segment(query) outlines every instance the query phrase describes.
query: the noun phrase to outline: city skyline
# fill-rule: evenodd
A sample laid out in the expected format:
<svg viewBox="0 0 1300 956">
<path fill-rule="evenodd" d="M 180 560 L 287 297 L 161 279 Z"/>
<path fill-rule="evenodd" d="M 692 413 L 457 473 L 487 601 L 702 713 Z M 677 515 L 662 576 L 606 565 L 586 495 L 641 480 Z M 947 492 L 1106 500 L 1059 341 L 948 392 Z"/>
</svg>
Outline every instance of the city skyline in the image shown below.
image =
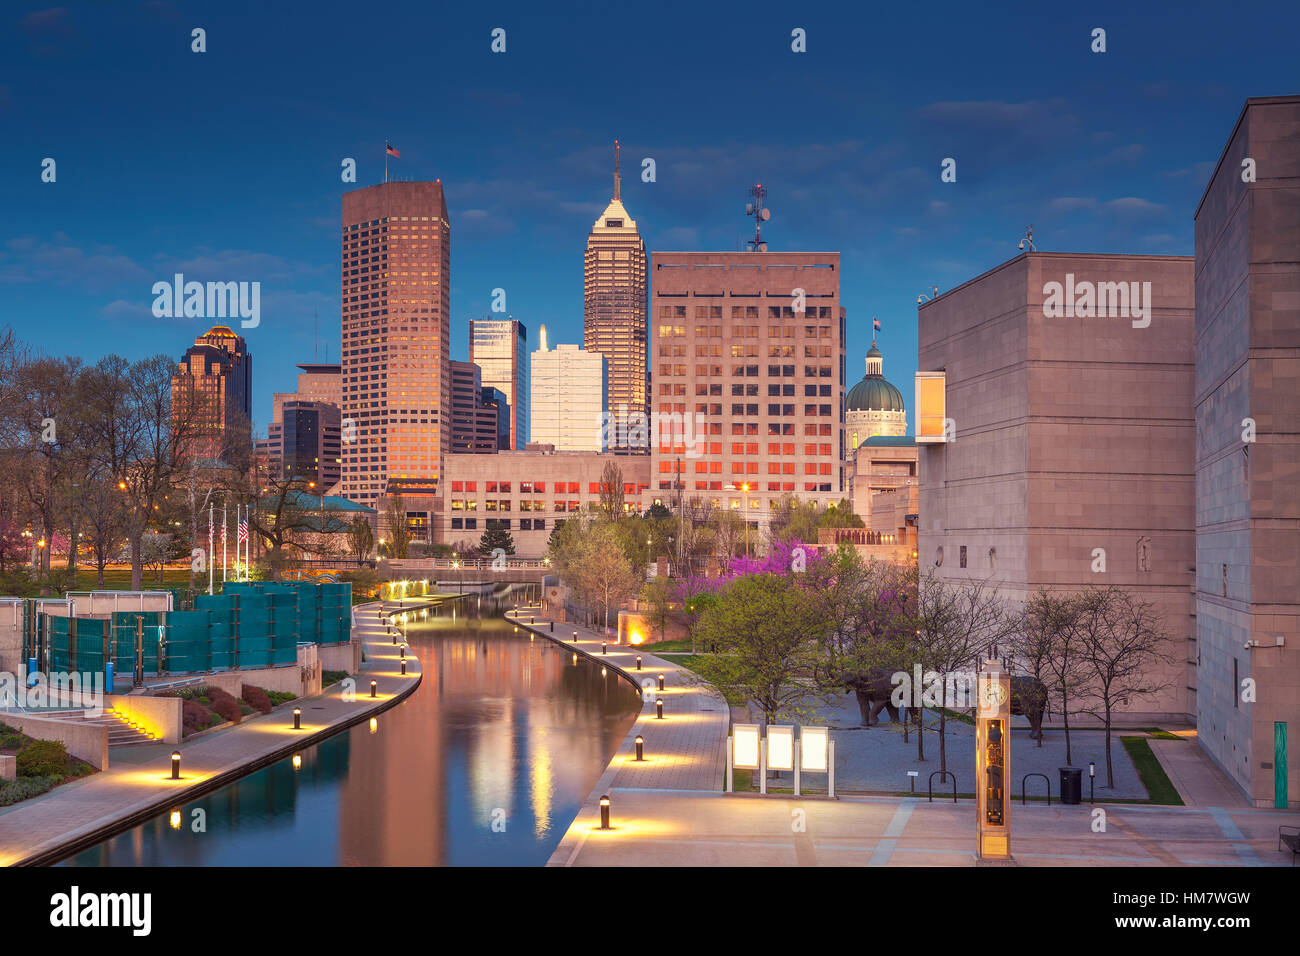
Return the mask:
<svg viewBox="0 0 1300 956">
<path fill-rule="evenodd" d="M 262 357 L 253 400 L 255 424 L 264 433 L 272 392 L 287 390 L 299 361 L 337 361 L 336 223 L 340 193 L 382 181 L 385 138 L 403 154 L 389 161 L 390 178 L 444 180 L 457 234 L 457 270 L 451 290 L 451 358 L 468 356 L 467 319 L 490 313 L 492 289 L 506 288 L 508 312 L 551 328 L 555 341 L 580 341 L 582 274 L 576 260 L 592 221 L 608 201 L 609 143 L 624 143 L 624 194 L 651 251 L 734 251 L 753 225 L 742 214 L 746 188 L 763 181 L 774 216 L 764 231 L 773 251 L 841 251 L 850 368 L 860 368 L 876 314 L 896 382 L 909 379 L 916 350 L 915 298 L 934 284 L 944 290 L 1011 257 L 1029 222 L 1040 250 L 1190 255 L 1191 215 L 1221 146 L 1217 119 L 1250 95 L 1291 85 L 1282 51 L 1297 12 L 1275 7 L 1278 29 L 1262 36 L 1245 21 L 1213 19 L 1213 46 L 1206 43 L 1209 7 L 1189 7 L 1173 22 L 1160 13 L 1097 9 L 1111 40 L 1105 56 L 1088 52 L 1090 23 L 1061 26 L 1031 13 L 992 32 L 960 9 L 936 18 L 902 11 L 798 17 L 808 32 L 808 54 L 789 52 L 790 12 L 759 4 L 772 35 L 760 40 L 769 87 L 759 107 L 716 116 L 679 98 L 641 118 L 608 109 L 631 94 L 652 103 L 659 94 L 655 51 L 668 42 L 688 52 L 672 87 L 729 90 L 751 46 L 724 14 L 692 10 L 693 31 L 683 38 L 674 21 L 613 13 L 633 66 L 616 91 L 589 84 L 599 26 L 504 18 L 509 52 L 490 60 L 488 21 L 449 10 L 438 53 L 464 82 L 445 104 L 446 135 L 423 133 L 402 96 L 373 117 L 348 93 L 323 117 L 317 94 L 288 93 L 288 74 L 298 87 L 335 88 L 328 64 L 341 40 L 308 23 L 302 45 L 267 57 L 262 71 L 209 84 L 200 56 L 189 51 L 190 20 L 204 22 L 210 59 L 229 57 L 232 36 L 250 57 L 246 14 L 162 6 L 121 17 L 76 4 L 12 15 L 0 41 L 12 74 L 0 92 L 0 117 L 15 133 L 1 160 L 0 200 L 12 214 L 0 242 L 3 317 L 38 348 L 57 355 L 72 341 L 89 362 L 113 347 L 132 355 L 173 352 L 207 320 L 157 319 L 150 313 L 150 285 L 180 272 L 199 281 L 255 280 L 263 284 L 262 323 L 239 331 Z M 250 83 L 276 89 L 273 109 L 249 97 L 245 131 L 203 156 L 142 133 L 166 113 L 216 110 Z M 175 82 L 158 91 L 151 71 L 126 71 L 111 103 L 61 94 L 107 66 L 113 60 L 166 61 Z M 791 146 L 754 131 L 765 108 L 800 116 Z M 426 55 L 403 40 L 389 66 L 395 90 L 417 75 Z M 111 165 L 75 139 L 120 128 Z M 912 46 L 879 42 L 885 36 L 926 37 L 927 74 L 917 77 Z M 1235 64 L 1209 85 L 1188 50 Z M 865 42 L 873 51 L 865 78 L 837 62 Z M 542 48 L 570 50 L 569 62 L 536 70 Z M 1058 60 L 1087 73 L 1085 84 L 1056 76 Z M 56 183 L 39 180 L 44 156 L 59 161 Z M 21 90 L 45 90 L 62 105 L 54 112 Z M 940 182 L 940 162 L 957 159 L 957 183 Z M 357 183 L 340 182 L 340 161 L 356 159 Z M 981 57 L 959 56 L 972 34 L 980 37 Z M 645 158 L 656 160 L 656 182 L 641 181 Z M 273 29 L 286 15 L 267 10 L 259 19 Z M 374 39 L 375 24 L 360 24 L 357 40 Z"/>
</svg>

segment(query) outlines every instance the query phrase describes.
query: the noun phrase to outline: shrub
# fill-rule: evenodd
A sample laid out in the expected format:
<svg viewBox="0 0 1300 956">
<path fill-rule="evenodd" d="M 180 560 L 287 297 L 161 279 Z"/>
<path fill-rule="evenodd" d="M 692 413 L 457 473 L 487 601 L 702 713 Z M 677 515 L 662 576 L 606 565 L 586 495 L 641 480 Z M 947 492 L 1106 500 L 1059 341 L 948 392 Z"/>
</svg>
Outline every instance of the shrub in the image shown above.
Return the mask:
<svg viewBox="0 0 1300 956">
<path fill-rule="evenodd" d="M 194 700 L 184 700 L 182 708 L 183 733 L 187 735 L 203 730 L 211 724 L 213 717 L 212 713 Z"/>
<path fill-rule="evenodd" d="M 0 807 L 8 806 L 21 801 L 47 792 L 61 782 L 61 776 L 24 777 L 14 781 L 0 783 Z"/>
<path fill-rule="evenodd" d="M 16 764 L 18 775 L 24 777 L 38 777 L 55 776 L 61 779 L 68 771 L 68 757 L 65 745 L 59 741 L 34 740 L 18 753 Z"/>
<path fill-rule="evenodd" d="M 254 685 L 244 684 L 241 689 L 241 696 L 250 706 L 264 714 L 269 713 L 273 706 L 270 698 L 265 690 Z"/>
<path fill-rule="evenodd" d="M 214 712 L 226 720 L 237 724 L 242 719 L 243 713 L 238 701 L 230 694 L 216 687 L 210 687 L 208 691 L 209 705 Z"/>
<path fill-rule="evenodd" d="M 322 686 L 327 687 L 342 680 L 348 676 L 348 672 L 343 670 L 327 670 L 322 671 Z"/>
<path fill-rule="evenodd" d="M 296 699 L 296 695 L 289 692 L 281 691 L 268 691 L 267 693 L 273 705 L 277 706 Z"/>
</svg>

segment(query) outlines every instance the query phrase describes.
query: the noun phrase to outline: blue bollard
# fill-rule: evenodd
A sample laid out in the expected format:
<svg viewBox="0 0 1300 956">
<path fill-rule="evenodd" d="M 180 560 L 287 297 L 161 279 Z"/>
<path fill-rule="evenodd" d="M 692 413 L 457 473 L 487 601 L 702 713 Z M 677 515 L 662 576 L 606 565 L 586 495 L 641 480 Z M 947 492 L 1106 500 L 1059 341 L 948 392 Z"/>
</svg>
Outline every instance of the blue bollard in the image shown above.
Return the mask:
<svg viewBox="0 0 1300 956">
<path fill-rule="evenodd" d="M 28 687 L 35 686 L 38 680 L 37 675 L 37 658 L 32 657 L 28 659 L 27 682 Z"/>
<path fill-rule="evenodd" d="M 113 693 L 115 671 L 114 661 L 110 660 L 105 662 L 105 688 L 107 693 Z"/>
</svg>

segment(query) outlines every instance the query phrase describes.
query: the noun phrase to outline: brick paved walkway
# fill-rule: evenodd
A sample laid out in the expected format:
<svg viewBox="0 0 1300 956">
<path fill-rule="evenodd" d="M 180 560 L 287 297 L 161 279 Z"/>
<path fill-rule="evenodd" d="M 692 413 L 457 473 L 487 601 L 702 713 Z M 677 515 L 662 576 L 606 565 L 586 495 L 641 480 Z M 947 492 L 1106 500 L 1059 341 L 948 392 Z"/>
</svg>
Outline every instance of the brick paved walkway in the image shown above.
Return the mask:
<svg viewBox="0 0 1300 956">
<path fill-rule="evenodd" d="M 611 644 L 603 655 L 599 632 L 571 623 L 555 622 L 554 632 L 537 607 L 524 606 L 506 616 L 522 628 L 554 640 L 618 670 L 643 687 L 643 709 L 547 865 L 564 865 L 586 838 L 586 834 L 599 819 L 599 798 L 613 789 L 721 792 L 724 784 L 729 713 L 726 703 L 715 690 L 697 681 L 690 671 L 638 648 Z M 639 734 L 644 740 L 644 762 L 635 761 L 635 739 Z M 664 700 L 664 719 L 656 716 L 656 698 Z M 658 691 L 657 677 L 664 675 L 665 691 Z M 636 656 L 642 657 L 642 671 L 636 671 Z M 572 638 L 575 630 L 579 633 L 576 644 Z"/>
<path fill-rule="evenodd" d="M 400 648 L 392 645 L 377 612 L 378 604 L 357 606 L 353 633 L 363 640 L 366 660 L 357 676 L 355 701 L 345 701 L 338 683 L 316 697 L 291 702 L 302 709 L 301 731 L 292 730 L 292 706 L 284 705 L 269 714 L 245 717 L 239 724 L 178 746 L 159 744 L 113 750 L 111 768 L 0 811 L 0 866 L 52 863 L 73 851 L 101 841 L 107 831 L 124 829 L 225 784 L 255 769 L 313 745 L 350 725 L 395 705 L 415 690 L 421 679 L 420 662 L 407 652 L 407 677 L 400 676 Z M 170 780 L 172 749 L 182 752 L 181 781 Z M 377 698 L 370 699 L 370 680 L 377 681 Z M 420 606 L 418 598 L 406 603 Z"/>
</svg>

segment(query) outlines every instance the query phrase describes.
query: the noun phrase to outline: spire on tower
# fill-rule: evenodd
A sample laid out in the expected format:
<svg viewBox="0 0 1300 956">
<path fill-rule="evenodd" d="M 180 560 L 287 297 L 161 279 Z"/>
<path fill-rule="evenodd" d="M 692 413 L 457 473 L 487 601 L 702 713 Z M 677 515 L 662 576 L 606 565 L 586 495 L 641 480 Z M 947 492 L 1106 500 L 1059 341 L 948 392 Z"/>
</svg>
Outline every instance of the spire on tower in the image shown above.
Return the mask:
<svg viewBox="0 0 1300 956">
<path fill-rule="evenodd" d="M 618 139 L 615 142 L 615 161 L 614 184 L 614 200 L 620 200 L 621 185 L 620 176 L 620 165 L 619 161 L 620 155 L 620 145 Z"/>
</svg>

